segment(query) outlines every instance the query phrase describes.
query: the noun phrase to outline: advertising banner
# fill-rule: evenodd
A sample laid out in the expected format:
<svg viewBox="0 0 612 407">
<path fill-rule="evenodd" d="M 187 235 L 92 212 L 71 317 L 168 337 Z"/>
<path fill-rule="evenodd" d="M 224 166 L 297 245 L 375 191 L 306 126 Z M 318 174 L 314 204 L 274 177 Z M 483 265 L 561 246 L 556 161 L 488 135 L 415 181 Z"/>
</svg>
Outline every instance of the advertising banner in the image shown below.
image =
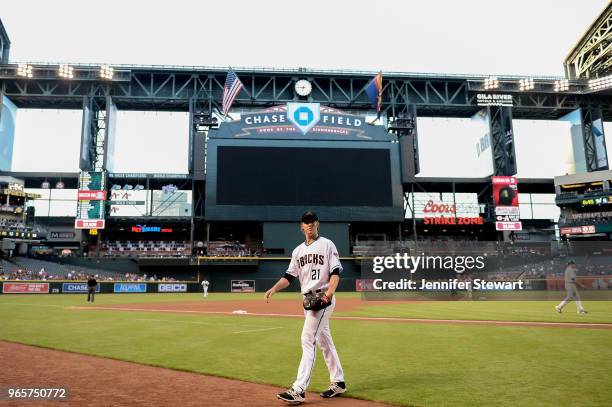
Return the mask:
<svg viewBox="0 0 612 407">
<path fill-rule="evenodd" d="M 75 229 L 104 229 L 105 227 L 105 220 L 89 220 L 75 219 Z"/>
<path fill-rule="evenodd" d="M 160 283 L 158 286 L 158 292 L 187 292 L 187 284 L 167 283 Z"/>
<path fill-rule="evenodd" d="M 255 292 L 255 280 L 231 280 L 231 292 Z"/>
<path fill-rule="evenodd" d="M 113 291 L 116 293 L 146 293 L 147 290 L 146 283 L 114 283 L 114 287 Z"/>
<path fill-rule="evenodd" d="M 584 287 L 584 289 L 607 290 L 612 289 L 612 275 L 600 275 L 596 276 L 579 276 L 575 279 L 579 285 L 579 290 Z M 561 275 L 561 277 L 550 274 L 548 274 L 546 278 L 546 286 L 548 290 L 565 290 L 565 279 Z"/>
<path fill-rule="evenodd" d="M 62 293 L 87 293 L 88 291 L 87 283 L 81 282 L 77 282 L 73 283 L 63 283 L 62 286 Z M 101 285 L 99 283 L 96 287 L 96 293 L 99 293 Z"/>
<path fill-rule="evenodd" d="M 596 232 L 596 228 L 595 225 L 589 225 L 585 226 L 565 227 L 560 228 L 560 233 L 561 235 L 582 234 L 592 234 Z"/>
<path fill-rule="evenodd" d="M 21 293 L 26 294 L 49 293 L 49 283 L 19 283 L 5 282 L 2 288 L 2 292 L 5 294 L 13 293 L 17 294 Z"/>
<path fill-rule="evenodd" d="M 77 199 L 80 200 L 106 200 L 106 191 L 96 190 L 84 191 L 80 191 L 79 189 Z"/>
<path fill-rule="evenodd" d="M 520 220 L 520 213 L 518 197 L 517 177 L 499 176 L 492 176 L 493 198 L 495 208 L 496 222 L 496 230 L 522 230 L 522 224 Z"/>
<path fill-rule="evenodd" d="M 484 225 L 484 218 L 480 215 L 478 205 L 463 205 L 463 213 L 458 213 L 459 211 L 456 203 L 447 203 L 440 201 L 436 201 L 429 199 L 423 209 L 423 215 L 424 225 Z"/>
<path fill-rule="evenodd" d="M 357 279 L 355 280 L 356 286 L 356 291 L 358 292 L 371 291 L 375 291 L 374 284 L 374 280 L 372 279 Z"/>
</svg>

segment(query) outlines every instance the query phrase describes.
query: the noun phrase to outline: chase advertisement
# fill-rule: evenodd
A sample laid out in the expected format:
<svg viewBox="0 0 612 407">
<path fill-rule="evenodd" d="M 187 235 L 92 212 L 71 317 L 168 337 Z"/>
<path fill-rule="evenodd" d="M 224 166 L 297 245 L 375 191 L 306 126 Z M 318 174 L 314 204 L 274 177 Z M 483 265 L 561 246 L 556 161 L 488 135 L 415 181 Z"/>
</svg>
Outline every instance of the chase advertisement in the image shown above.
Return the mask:
<svg viewBox="0 0 612 407">
<path fill-rule="evenodd" d="M 87 283 L 63 283 L 62 286 L 62 293 L 87 293 L 88 291 Z M 100 284 L 98 284 L 95 291 L 96 293 L 100 293 Z"/>
<path fill-rule="evenodd" d="M 391 135 L 385 131 L 384 127 L 373 125 L 367 122 L 365 117 L 351 114 L 331 107 L 323 106 L 318 103 L 287 103 L 287 104 L 241 115 L 240 119 L 224 123 L 217 129 L 210 132 L 210 138 L 244 138 L 331 140 L 359 140 L 388 141 L 393 139 Z"/>
</svg>

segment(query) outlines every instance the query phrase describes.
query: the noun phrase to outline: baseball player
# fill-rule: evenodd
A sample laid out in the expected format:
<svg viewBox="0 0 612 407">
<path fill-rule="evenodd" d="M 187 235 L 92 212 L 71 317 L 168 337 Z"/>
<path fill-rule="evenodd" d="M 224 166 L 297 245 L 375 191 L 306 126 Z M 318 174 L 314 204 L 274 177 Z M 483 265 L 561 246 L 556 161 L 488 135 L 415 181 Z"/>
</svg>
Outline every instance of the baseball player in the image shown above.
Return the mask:
<svg viewBox="0 0 612 407">
<path fill-rule="evenodd" d="M 319 222 L 317 216 L 314 212 L 308 211 L 302 215 L 300 226 L 306 240 L 293 250 L 291 262 L 286 272 L 273 287 L 265 293 L 265 299 L 268 303 L 272 295 L 289 286 L 293 279 L 298 278 L 301 288 L 301 293 L 306 297 L 315 293 L 320 299 L 324 308 L 317 311 L 311 310 L 304 310 L 305 319 L 301 336 L 302 355 L 298 370 L 296 379 L 291 388 L 284 392 L 277 394 L 278 398 L 292 405 L 304 403 L 305 393 L 310 381 L 315 359 L 316 352 L 315 345 L 318 343 L 329 371 L 331 384 L 329 388 L 319 395 L 325 398 L 331 398 L 343 393 L 347 390 L 344 380 L 344 373 L 330 333 L 329 319 L 335 307 L 335 299 L 334 294 L 339 282 L 339 275 L 342 270 L 337 249 L 332 241 L 318 235 Z"/>
<path fill-rule="evenodd" d="M 207 298 L 209 285 L 210 284 L 207 280 L 203 280 L 201 284 L 203 288 L 203 295 L 204 299 L 206 296 Z"/>
<path fill-rule="evenodd" d="M 93 275 L 90 275 L 88 279 L 87 284 L 88 292 L 87 301 L 93 303 L 97 286 L 97 281 Z"/>
<path fill-rule="evenodd" d="M 575 261 L 569 261 L 565 270 L 564 276 L 565 280 L 565 287 L 567 294 L 564 300 L 559 304 L 555 308 L 558 313 L 562 313 L 563 307 L 567 304 L 573 299 L 576 301 L 576 305 L 578 314 L 583 315 L 588 312 L 583 308 L 582 304 L 576 285 L 576 271 L 577 269 Z"/>
</svg>

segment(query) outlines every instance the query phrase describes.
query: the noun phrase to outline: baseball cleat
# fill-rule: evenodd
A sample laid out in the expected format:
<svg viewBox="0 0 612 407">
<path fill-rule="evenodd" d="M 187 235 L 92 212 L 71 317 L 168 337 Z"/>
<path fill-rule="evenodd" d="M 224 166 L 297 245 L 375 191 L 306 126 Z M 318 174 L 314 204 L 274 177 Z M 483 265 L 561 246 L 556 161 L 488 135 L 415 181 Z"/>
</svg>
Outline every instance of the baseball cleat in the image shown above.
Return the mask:
<svg viewBox="0 0 612 407">
<path fill-rule="evenodd" d="M 305 392 L 299 393 L 292 388 L 287 390 L 287 391 L 277 394 L 277 398 L 284 401 L 290 405 L 298 405 L 304 403 L 305 399 Z"/>
<path fill-rule="evenodd" d="M 577 313 L 580 315 L 584 315 L 588 313 L 586 310 L 581 310 Z"/>
<path fill-rule="evenodd" d="M 347 390 L 346 386 L 344 382 L 339 382 L 335 383 L 331 383 L 329 388 L 325 391 L 321 393 L 320 394 L 321 397 L 326 398 L 331 398 L 341 394 L 347 391 Z"/>
<path fill-rule="evenodd" d="M 558 313 L 562 313 L 562 308 L 558 307 L 560 306 L 555 306 L 555 308 Z"/>
</svg>

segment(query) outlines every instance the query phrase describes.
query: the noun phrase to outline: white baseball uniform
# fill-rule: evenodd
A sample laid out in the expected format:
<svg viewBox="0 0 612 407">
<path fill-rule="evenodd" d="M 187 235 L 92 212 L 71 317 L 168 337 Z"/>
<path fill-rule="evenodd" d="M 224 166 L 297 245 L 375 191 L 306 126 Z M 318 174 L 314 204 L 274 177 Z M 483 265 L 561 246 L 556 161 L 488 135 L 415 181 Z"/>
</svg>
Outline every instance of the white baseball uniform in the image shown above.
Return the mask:
<svg viewBox="0 0 612 407">
<path fill-rule="evenodd" d="M 576 301 L 577 312 L 585 311 L 582 305 L 581 299 L 576 287 L 576 273 L 572 267 L 567 267 L 564 274 L 565 283 L 565 287 L 567 294 L 564 300 L 557 306 L 559 309 L 563 309 L 563 307 L 573 299 Z"/>
<path fill-rule="evenodd" d="M 202 284 L 203 290 L 204 295 L 202 296 L 207 297 L 208 288 L 209 286 L 209 282 L 207 280 L 203 280 L 201 284 Z"/>
<path fill-rule="evenodd" d="M 310 381 L 316 354 L 315 345 L 318 343 L 330 374 L 330 382 L 344 382 L 344 376 L 340 361 L 331 336 L 329 324 L 329 319 L 335 307 L 335 295 L 329 306 L 319 311 L 304 311 L 305 319 L 301 336 L 302 355 L 297 374 L 297 378 L 292 387 L 300 393 L 306 391 Z M 302 294 L 319 291 L 323 292 L 327 289 L 331 274 L 339 274 L 342 270 L 337 249 L 332 241 L 320 236 L 308 246 L 305 241 L 293 250 L 291 262 L 284 277 L 290 281 L 295 277 L 299 278 Z"/>
</svg>

